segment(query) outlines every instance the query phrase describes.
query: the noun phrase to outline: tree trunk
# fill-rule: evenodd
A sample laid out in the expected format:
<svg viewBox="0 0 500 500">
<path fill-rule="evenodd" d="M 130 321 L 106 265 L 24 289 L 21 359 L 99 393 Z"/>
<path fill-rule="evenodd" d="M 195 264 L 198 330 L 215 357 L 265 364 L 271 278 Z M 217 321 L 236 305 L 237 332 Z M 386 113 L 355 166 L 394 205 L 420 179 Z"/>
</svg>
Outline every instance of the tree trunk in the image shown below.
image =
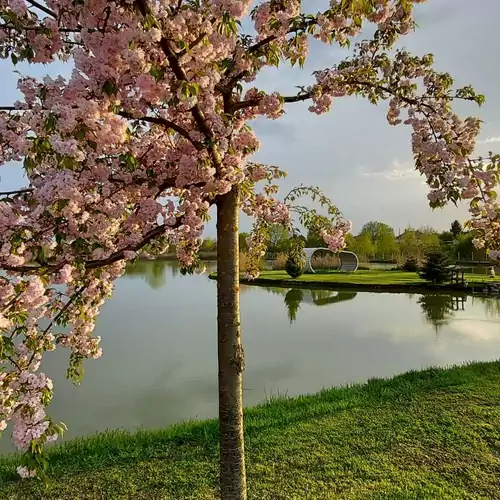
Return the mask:
<svg viewBox="0 0 500 500">
<path fill-rule="evenodd" d="M 218 317 L 219 409 L 220 441 L 220 484 L 222 500 L 246 500 L 246 481 L 243 430 L 242 375 L 244 368 L 244 358 L 240 330 L 239 295 L 239 247 L 238 243 L 239 193 L 236 186 L 231 192 L 221 197 L 217 204 L 217 273 Z"/>
</svg>

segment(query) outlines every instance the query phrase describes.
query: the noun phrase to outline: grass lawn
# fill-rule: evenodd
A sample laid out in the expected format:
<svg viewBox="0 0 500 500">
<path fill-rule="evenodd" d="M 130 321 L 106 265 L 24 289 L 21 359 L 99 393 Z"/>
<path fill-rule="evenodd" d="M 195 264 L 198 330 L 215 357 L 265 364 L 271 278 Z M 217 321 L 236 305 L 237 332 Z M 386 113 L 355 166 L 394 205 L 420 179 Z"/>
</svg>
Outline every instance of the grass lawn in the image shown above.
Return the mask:
<svg viewBox="0 0 500 500">
<path fill-rule="evenodd" d="M 315 395 L 289 399 L 280 399 L 246 411 L 246 438 L 249 498 L 262 500 L 349 499 L 469 499 L 498 499 L 500 488 L 500 362 L 491 362 L 446 369 L 432 369 L 421 372 L 413 372 L 387 380 L 373 380 L 364 385 L 323 391 Z M 34 480 L 21 482 L 13 478 L 14 463 L 6 459 L 0 462 L 0 499 L 217 499 L 217 422 L 208 421 L 187 424 L 164 430 L 131 434 L 114 432 L 74 441 L 52 451 L 52 471 L 48 486 Z"/>
<path fill-rule="evenodd" d="M 347 273 L 335 271 L 329 272 L 318 272 L 315 274 L 304 274 L 297 279 L 293 279 L 284 271 L 263 271 L 257 280 L 253 281 L 249 281 L 242 279 L 242 282 L 259 284 L 277 284 L 281 282 L 288 285 L 293 283 L 318 285 L 322 284 L 331 286 L 334 285 L 370 286 L 382 288 L 385 287 L 424 287 L 428 284 L 419 277 L 417 273 L 400 271 L 380 270 L 360 270 L 353 273 Z M 469 284 L 469 288 L 476 286 L 480 286 L 485 283 L 500 282 L 500 277 L 492 278 L 485 276 L 470 274 L 466 274 L 465 277 Z M 435 286 L 438 288 L 453 288 L 449 283 Z"/>
</svg>

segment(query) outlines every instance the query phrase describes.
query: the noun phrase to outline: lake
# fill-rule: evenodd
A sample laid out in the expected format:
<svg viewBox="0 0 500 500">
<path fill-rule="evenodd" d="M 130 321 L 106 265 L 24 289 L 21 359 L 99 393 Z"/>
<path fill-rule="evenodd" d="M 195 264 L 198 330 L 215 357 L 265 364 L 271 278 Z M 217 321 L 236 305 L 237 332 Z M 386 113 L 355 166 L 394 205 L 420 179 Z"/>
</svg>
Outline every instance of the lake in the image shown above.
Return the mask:
<svg viewBox="0 0 500 500">
<path fill-rule="evenodd" d="M 244 375 L 244 404 L 253 405 L 277 395 L 293 395 L 315 392 L 325 387 L 364 381 L 373 377 L 384 377 L 414 369 L 437 365 L 441 366 L 475 360 L 492 360 L 500 357 L 500 300 L 447 295 L 400 294 L 313 290 L 241 286 L 241 311 L 247 368 Z M 95 333 L 101 335 L 104 354 L 100 360 L 86 360 L 83 384 L 77 388 L 64 378 L 69 353 L 61 349 L 48 355 L 43 368 L 54 380 L 55 396 L 50 408 L 52 417 L 69 425 L 68 437 L 90 434 L 110 428 L 157 428 L 184 420 L 214 417 L 217 413 L 216 318 L 216 283 L 206 276 L 181 276 L 175 263 L 165 261 L 139 262 L 131 272 L 117 281 L 114 297 L 103 307 Z M 0 449 L 6 451 L 11 450 L 7 433 Z"/>
</svg>

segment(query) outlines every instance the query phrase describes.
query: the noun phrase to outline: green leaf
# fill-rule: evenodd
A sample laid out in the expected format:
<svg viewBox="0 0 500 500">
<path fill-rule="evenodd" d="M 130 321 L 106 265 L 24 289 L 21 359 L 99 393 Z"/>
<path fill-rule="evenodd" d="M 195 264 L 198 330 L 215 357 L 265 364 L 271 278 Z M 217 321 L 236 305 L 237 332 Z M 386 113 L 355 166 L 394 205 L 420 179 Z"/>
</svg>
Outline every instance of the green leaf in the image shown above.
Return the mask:
<svg viewBox="0 0 500 500">
<path fill-rule="evenodd" d="M 56 206 L 58 211 L 62 211 L 69 203 L 70 200 L 68 199 L 61 199 L 56 201 Z"/>
<path fill-rule="evenodd" d="M 191 82 L 188 86 L 191 96 L 197 96 L 199 93 L 200 89 L 197 83 L 193 82 Z"/>
<path fill-rule="evenodd" d="M 104 84 L 102 88 L 103 92 L 105 92 L 108 96 L 112 96 L 117 94 L 118 88 L 117 90 L 116 82 L 112 79 L 108 79 Z"/>
<path fill-rule="evenodd" d="M 150 70 L 150 75 L 154 77 L 157 82 L 163 79 L 165 74 L 165 69 L 161 68 L 158 67 L 153 65 Z"/>
<path fill-rule="evenodd" d="M 28 173 L 32 172 L 35 168 L 36 165 L 34 159 L 28 156 L 26 156 L 23 162 L 23 166 L 26 172 Z"/>
<path fill-rule="evenodd" d="M 57 121 L 57 116 L 52 113 L 51 113 L 46 120 L 44 125 L 44 129 L 48 132 L 52 132 L 56 129 Z"/>
<path fill-rule="evenodd" d="M 130 153 L 126 153 L 119 156 L 119 160 L 121 165 L 126 167 L 128 170 L 133 171 L 137 168 L 138 164 L 138 160 Z"/>
<path fill-rule="evenodd" d="M 81 129 L 79 129 L 74 133 L 75 139 L 77 139 L 79 141 L 83 141 L 85 138 L 86 134 L 85 130 Z"/>
</svg>

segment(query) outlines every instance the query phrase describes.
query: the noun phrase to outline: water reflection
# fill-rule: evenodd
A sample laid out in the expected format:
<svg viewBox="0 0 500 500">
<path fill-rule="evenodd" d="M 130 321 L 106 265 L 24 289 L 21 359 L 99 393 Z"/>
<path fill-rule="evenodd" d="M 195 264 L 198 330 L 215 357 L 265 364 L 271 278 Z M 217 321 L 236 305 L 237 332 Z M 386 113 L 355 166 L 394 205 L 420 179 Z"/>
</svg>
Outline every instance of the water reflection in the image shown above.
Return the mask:
<svg viewBox="0 0 500 500">
<path fill-rule="evenodd" d="M 275 287 L 259 287 L 260 289 L 272 294 L 284 296 L 284 302 L 290 324 L 295 322 L 302 304 L 310 305 L 319 307 L 333 305 L 356 299 L 358 292 L 347 291 Z M 459 294 L 428 293 L 424 294 L 406 293 L 410 301 L 416 296 L 424 319 L 435 328 L 436 335 L 445 326 L 450 324 L 457 311 L 466 311 L 467 295 Z M 178 262 L 165 260 L 143 260 L 127 266 L 126 277 L 131 278 L 141 278 L 154 290 L 162 288 L 167 284 L 167 272 L 174 278 L 180 274 Z M 475 296 L 471 298 L 473 302 L 479 303 L 483 306 L 486 316 L 491 319 L 500 318 L 500 302 L 499 298 Z M 250 292 L 256 288 L 251 285 L 240 285 L 240 293 Z M 210 272 L 215 269 L 215 262 L 208 262 L 207 267 Z"/>
<path fill-rule="evenodd" d="M 463 299 L 452 294 L 436 295 L 375 293 L 241 286 L 241 317 L 247 363 L 244 380 L 245 405 L 254 405 L 275 394 L 295 395 L 313 392 L 335 385 L 362 382 L 373 377 L 386 377 L 409 370 L 432 366 L 442 366 L 476 360 L 491 360 L 500 358 L 500 301 L 494 298 L 469 296 Z M 117 283 L 114 295 L 104 306 L 98 318 L 95 333 L 102 337 L 103 358 L 85 362 L 85 377 L 80 387 L 75 387 L 64 378 L 69 355 L 64 349 L 49 353 L 42 369 L 54 380 L 55 396 L 50 406 L 50 416 L 69 425 L 68 438 L 114 428 L 162 427 L 184 420 L 217 416 L 216 283 L 205 276 L 180 276 L 176 263 L 165 261 L 137 262 Z M 3 439 L 0 451 L 8 446 L 8 440 Z"/>
<path fill-rule="evenodd" d="M 165 259 L 155 260 L 147 260 L 143 259 L 127 265 L 124 277 L 132 279 L 139 278 L 143 280 L 153 289 L 158 289 L 164 287 L 167 283 L 167 274 L 174 278 L 180 275 L 180 267 L 178 261 Z M 215 262 L 206 262 L 207 272 L 212 272 L 215 268 Z"/>
<path fill-rule="evenodd" d="M 487 318 L 500 318 L 500 299 L 492 297 L 476 296 L 472 300 L 483 305 Z"/>
<path fill-rule="evenodd" d="M 173 273 L 177 266 L 169 266 L 166 261 L 158 260 L 150 261 L 140 260 L 127 266 L 126 271 L 126 276 L 133 278 L 134 277 L 139 277 L 145 281 L 151 288 L 156 289 L 162 288 L 166 283 L 167 280 L 166 275 L 167 268 L 171 267 Z"/>
<path fill-rule="evenodd" d="M 292 288 L 286 293 L 284 301 L 286 307 L 287 307 L 290 323 L 293 323 L 296 319 L 299 308 L 301 303 L 317 306 L 325 306 L 339 303 L 345 301 L 352 300 L 357 296 L 357 292 L 338 291 L 328 290 L 322 290 L 294 289 Z"/>
<path fill-rule="evenodd" d="M 467 300 L 467 296 L 463 295 L 429 294 L 421 295 L 417 302 L 420 306 L 425 319 L 434 326 L 436 335 L 442 327 L 449 324 L 455 313 L 455 311 L 465 311 L 465 305 Z"/>
<path fill-rule="evenodd" d="M 449 325 L 457 311 L 466 311 L 468 299 L 483 306 L 486 316 L 491 319 L 500 318 L 500 300 L 493 297 L 469 297 L 463 294 L 419 294 L 410 293 L 406 294 L 399 294 L 407 297 L 411 303 L 416 295 L 416 302 L 420 307 L 424 319 L 434 327 L 437 334 L 442 327 Z M 272 294 L 284 295 L 284 304 L 287 310 L 289 320 L 291 324 L 297 320 L 297 316 L 302 304 L 320 307 L 333 305 L 356 299 L 358 292 L 335 290 L 325 290 L 294 288 L 265 287 L 263 289 Z"/>
<path fill-rule="evenodd" d="M 290 323 L 293 323 L 296 319 L 297 313 L 300 307 L 300 305 L 304 299 L 304 291 L 301 289 L 290 289 L 286 294 L 284 300 L 285 306 L 287 307 Z"/>
</svg>

